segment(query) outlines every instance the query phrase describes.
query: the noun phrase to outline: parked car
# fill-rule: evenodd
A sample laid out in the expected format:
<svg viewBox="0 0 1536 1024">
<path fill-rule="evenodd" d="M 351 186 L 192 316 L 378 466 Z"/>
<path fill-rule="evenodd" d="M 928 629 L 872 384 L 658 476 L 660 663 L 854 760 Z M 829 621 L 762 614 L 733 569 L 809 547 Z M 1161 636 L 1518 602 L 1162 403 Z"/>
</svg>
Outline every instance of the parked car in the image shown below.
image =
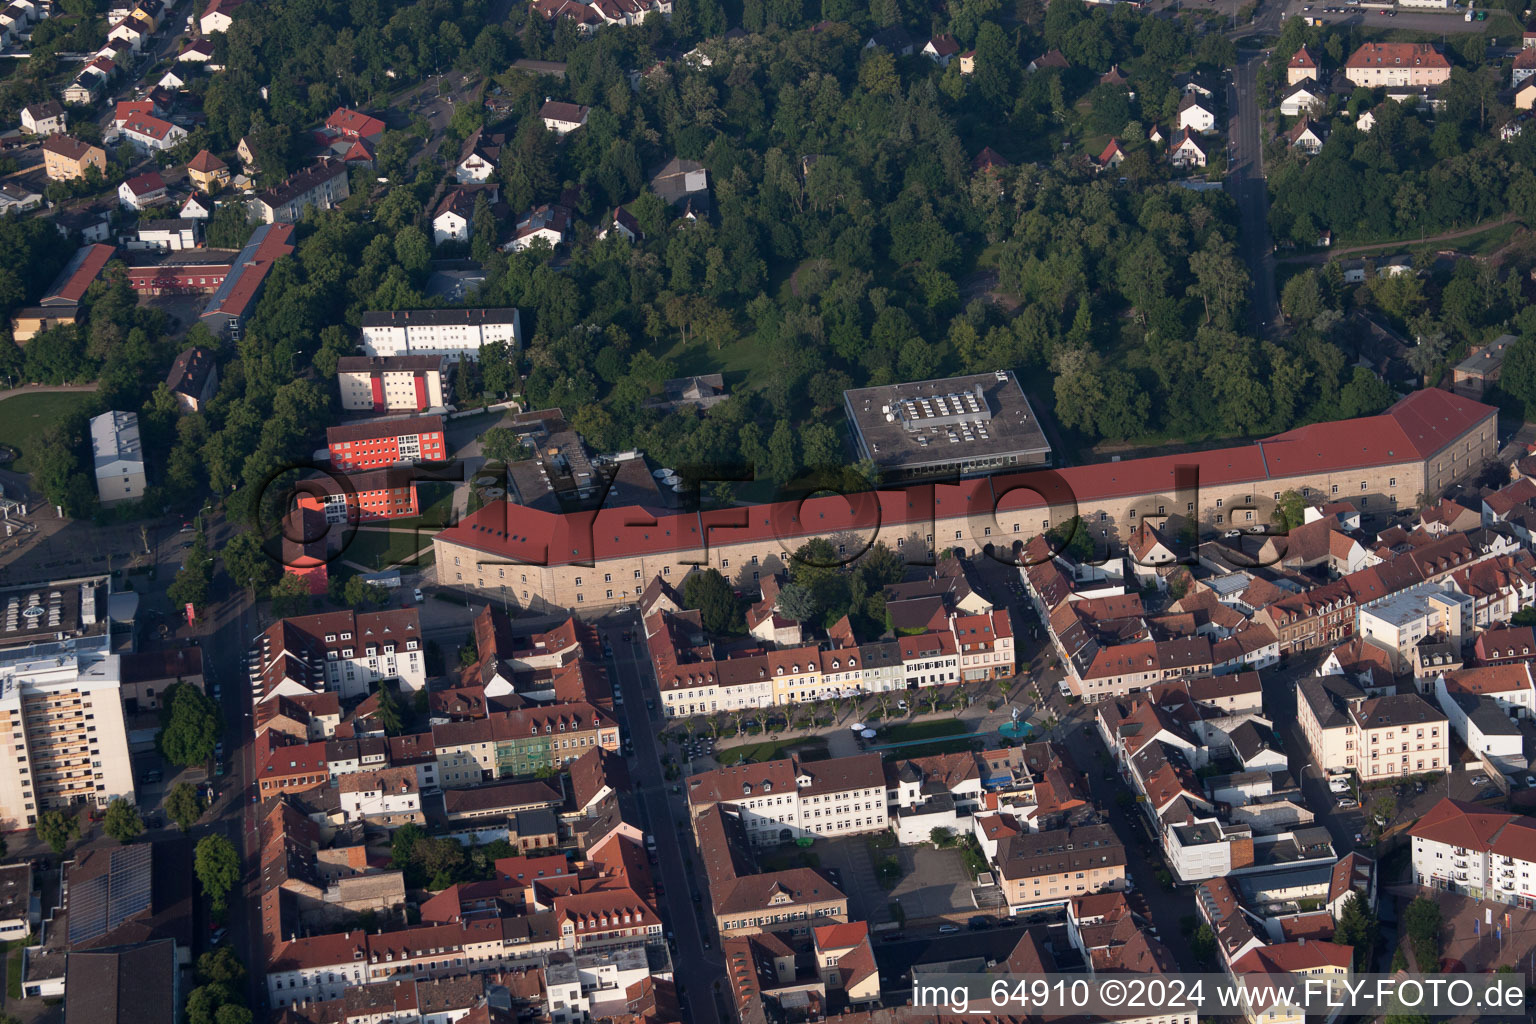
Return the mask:
<svg viewBox="0 0 1536 1024">
<path fill-rule="evenodd" d="M 1337 806 L 1341 809 L 1351 809 L 1356 808 L 1359 806 L 1357 801 L 1352 798 L 1343 798 L 1338 801 Z"/>
<path fill-rule="evenodd" d="M 956 933 L 960 930 L 958 926 L 951 924 L 942 925 L 938 930 L 938 934 L 951 934 Z"/>
<path fill-rule="evenodd" d="M 425 598 L 422 590 L 418 587 L 413 589 L 413 597 L 416 603 L 424 603 Z"/>
</svg>

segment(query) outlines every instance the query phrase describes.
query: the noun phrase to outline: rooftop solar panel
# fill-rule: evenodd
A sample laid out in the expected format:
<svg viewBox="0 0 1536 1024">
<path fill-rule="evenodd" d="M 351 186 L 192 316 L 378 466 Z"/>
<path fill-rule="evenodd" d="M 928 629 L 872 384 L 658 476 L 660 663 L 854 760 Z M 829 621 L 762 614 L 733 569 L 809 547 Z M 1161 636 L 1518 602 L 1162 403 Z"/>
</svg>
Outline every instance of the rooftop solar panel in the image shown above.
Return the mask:
<svg viewBox="0 0 1536 1024">
<path fill-rule="evenodd" d="M 127 920 L 150 908 L 152 894 L 151 847 L 137 844 L 110 850 L 107 870 L 70 885 L 68 896 L 68 940 L 71 945 L 92 941 L 119 927 Z"/>
</svg>

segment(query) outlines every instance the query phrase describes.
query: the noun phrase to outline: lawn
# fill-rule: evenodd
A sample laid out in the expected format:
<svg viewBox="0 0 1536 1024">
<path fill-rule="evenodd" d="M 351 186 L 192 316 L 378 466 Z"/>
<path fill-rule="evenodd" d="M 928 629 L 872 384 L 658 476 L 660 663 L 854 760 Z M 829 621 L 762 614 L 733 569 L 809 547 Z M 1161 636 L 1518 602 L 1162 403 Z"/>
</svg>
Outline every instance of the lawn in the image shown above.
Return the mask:
<svg viewBox="0 0 1536 1024">
<path fill-rule="evenodd" d="M 791 738 L 765 741 L 720 749 L 715 754 L 716 759 L 723 767 L 749 760 L 758 763 L 782 758 L 794 753 L 803 760 L 813 760 L 827 758 L 828 752 L 825 742 L 816 738 Z"/>
<path fill-rule="evenodd" d="M 952 736 L 965 733 L 967 729 L 963 723 L 954 719 L 938 719 L 926 721 L 898 723 L 884 727 L 878 731 L 877 744 L 903 742 Z"/>
<path fill-rule="evenodd" d="M 393 564 L 411 559 L 418 550 L 425 549 L 419 561 L 410 563 L 421 568 L 431 563 L 433 555 L 431 548 L 431 531 L 406 529 L 377 530 L 373 529 L 358 529 L 339 557 L 368 567 L 370 571 L 379 571 Z"/>
<path fill-rule="evenodd" d="M 24 473 L 31 471 L 27 458 L 41 433 L 74 412 L 95 402 L 97 395 L 93 392 L 48 392 L 22 394 L 0 401 L 0 437 L 4 443 L 17 449 L 20 456 L 11 468 Z"/>
<path fill-rule="evenodd" d="M 906 759 L 927 757 L 964 752 L 970 749 L 975 737 L 963 736 L 955 738 L 938 740 L 928 743 L 921 743 L 899 748 L 884 753 L 885 757 Z"/>
</svg>

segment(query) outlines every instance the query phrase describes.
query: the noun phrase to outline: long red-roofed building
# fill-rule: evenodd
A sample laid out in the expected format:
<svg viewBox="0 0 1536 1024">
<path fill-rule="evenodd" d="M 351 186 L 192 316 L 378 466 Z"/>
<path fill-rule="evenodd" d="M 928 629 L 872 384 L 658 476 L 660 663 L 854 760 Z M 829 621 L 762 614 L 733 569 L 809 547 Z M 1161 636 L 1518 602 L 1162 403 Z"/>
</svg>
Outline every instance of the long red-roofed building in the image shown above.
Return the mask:
<svg viewBox="0 0 1536 1024">
<path fill-rule="evenodd" d="M 433 539 L 440 584 L 504 590 L 508 600 L 530 608 L 619 605 L 632 602 L 656 575 L 677 583 L 695 566 L 716 568 L 735 583 L 783 568 L 791 552 L 811 537 L 826 537 L 850 561 L 876 539 L 913 561 L 930 559 L 941 548 L 976 554 L 990 547 L 1005 551 L 1077 516 L 1097 542 L 1127 537 L 1142 517 L 1192 516 L 1208 530 L 1268 522 L 1278 495 L 1293 489 L 1310 499 L 1351 500 L 1368 517 L 1411 505 L 1420 494 L 1435 493 L 1481 466 L 1496 453 L 1496 409 L 1438 389 L 1414 392 L 1380 415 L 1301 427 L 1248 445 L 1185 454 L 979 478 L 955 483 L 925 483 L 864 493 L 685 513 L 655 512 L 634 506 L 564 514 L 548 513 L 504 501 L 488 505 Z"/>
</svg>

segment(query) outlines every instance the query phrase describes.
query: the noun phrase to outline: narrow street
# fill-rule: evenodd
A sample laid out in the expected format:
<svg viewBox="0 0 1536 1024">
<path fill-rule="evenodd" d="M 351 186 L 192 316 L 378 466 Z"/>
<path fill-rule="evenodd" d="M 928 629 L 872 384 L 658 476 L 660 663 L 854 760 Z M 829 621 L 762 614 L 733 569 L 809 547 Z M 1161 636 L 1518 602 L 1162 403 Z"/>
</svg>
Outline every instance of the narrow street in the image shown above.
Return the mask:
<svg viewBox="0 0 1536 1024">
<path fill-rule="evenodd" d="M 1264 52 L 1242 51 L 1231 81 L 1229 108 L 1232 115 L 1229 130 L 1230 162 L 1226 181 L 1228 190 L 1238 207 L 1240 220 L 1238 250 L 1250 273 L 1249 311 L 1250 331 L 1260 336 L 1276 318 L 1275 266 L 1268 224 L 1269 203 L 1263 165 L 1261 119 L 1257 75 L 1266 58 Z"/>
<path fill-rule="evenodd" d="M 663 774 L 658 726 L 647 709 L 646 700 L 660 701 L 641 639 L 643 634 L 638 614 L 631 613 L 604 618 L 600 626 L 612 643 L 613 688 L 624 696 L 623 706 L 614 708 L 635 748 L 627 760 L 633 787 L 656 845 L 657 869 L 666 894 L 657 901 L 674 940 L 671 951 L 681 1000 L 688 1009 L 690 1024 L 722 1024 L 730 1018 L 723 1014 L 714 993 L 725 989 L 726 979 L 722 955 L 701 916 L 712 905 L 706 879 L 687 820 L 687 811 L 682 797 L 669 794 Z M 621 637 L 623 630 L 632 630 L 628 644 Z M 695 904 L 690 893 L 696 890 L 701 899 Z"/>
</svg>

